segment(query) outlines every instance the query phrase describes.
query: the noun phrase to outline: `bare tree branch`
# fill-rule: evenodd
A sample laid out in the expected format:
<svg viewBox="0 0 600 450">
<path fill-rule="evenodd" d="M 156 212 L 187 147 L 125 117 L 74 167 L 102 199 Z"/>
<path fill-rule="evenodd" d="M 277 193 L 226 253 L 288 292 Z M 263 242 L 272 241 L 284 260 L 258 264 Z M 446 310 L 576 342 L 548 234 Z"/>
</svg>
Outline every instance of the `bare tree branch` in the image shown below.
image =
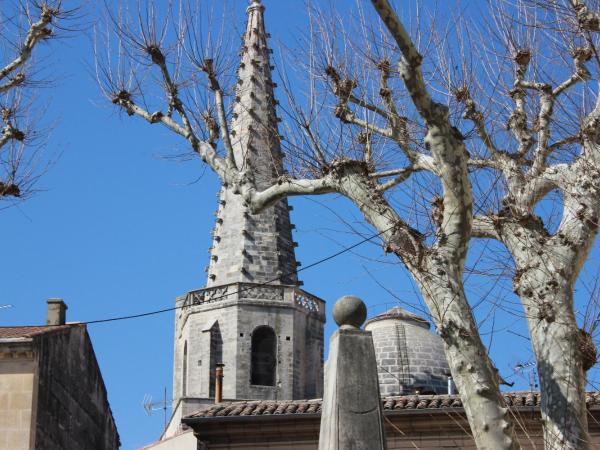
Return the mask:
<svg viewBox="0 0 600 450">
<path fill-rule="evenodd" d="M 42 4 L 40 17 L 38 21 L 31 24 L 17 57 L 0 70 L 0 80 L 2 80 L 22 66 L 30 59 L 34 48 L 38 43 L 48 38 L 52 35 L 52 31 L 48 27 L 52 20 L 59 15 L 60 10 L 57 8 L 53 8 L 46 4 Z M 12 78 L 7 84 L 0 86 L 0 94 L 5 91 L 20 84 L 25 80 L 25 73 L 19 73 Z"/>
</svg>

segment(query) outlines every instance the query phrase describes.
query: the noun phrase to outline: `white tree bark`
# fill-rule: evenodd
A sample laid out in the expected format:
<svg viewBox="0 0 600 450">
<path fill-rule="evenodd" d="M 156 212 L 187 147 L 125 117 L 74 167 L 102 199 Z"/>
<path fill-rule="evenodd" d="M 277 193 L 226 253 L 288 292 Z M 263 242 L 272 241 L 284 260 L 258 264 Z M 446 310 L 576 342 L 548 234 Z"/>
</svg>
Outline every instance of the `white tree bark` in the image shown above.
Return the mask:
<svg viewBox="0 0 600 450">
<path fill-rule="evenodd" d="M 393 251 L 408 267 L 417 283 L 444 343 L 453 378 L 459 390 L 477 447 L 481 449 L 514 449 L 521 448 L 515 438 L 513 425 L 500 390 L 497 371 L 490 360 L 472 315 L 471 309 L 465 295 L 462 280 L 464 261 L 469 234 L 470 213 L 465 210 L 470 203 L 471 195 L 468 185 L 457 186 L 456 180 L 462 180 L 467 171 L 462 142 L 456 142 L 439 155 L 441 164 L 455 163 L 446 169 L 452 186 L 444 197 L 445 203 L 456 206 L 455 213 L 445 212 L 442 229 L 453 238 L 441 238 L 433 248 L 425 248 L 416 232 L 408 226 L 389 205 L 372 180 L 366 176 L 364 163 L 347 162 L 339 173 L 341 177 L 336 190 L 352 200 L 362 212 L 366 220 L 382 233 L 389 251 Z"/>
<path fill-rule="evenodd" d="M 573 299 L 575 283 L 598 233 L 600 210 L 600 98 L 595 109 L 585 120 L 582 129 L 583 140 L 580 154 L 572 163 L 545 167 L 545 161 L 539 162 L 538 174 L 528 174 L 509 188 L 505 209 L 498 214 L 475 219 L 474 235 L 497 239 L 504 243 L 515 260 L 516 268 L 513 286 L 524 307 L 539 374 L 542 397 L 541 409 L 546 449 L 590 449 L 585 396 L 586 372 L 595 362 L 595 347 L 584 331 L 579 329 L 575 315 Z M 560 189 L 563 194 L 563 216 L 557 232 L 553 236 L 548 233 L 542 221 L 533 211 L 534 205 L 552 189 Z M 593 354 L 582 352 L 583 344 L 591 345 Z"/>
<path fill-rule="evenodd" d="M 541 406 L 545 446 L 549 449 L 589 449 L 585 395 L 586 378 L 579 345 L 581 333 L 578 327 L 573 308 L 573 290 L 577 269 L 572 250 L 555 239 L 544 235 L 542 231 L 512 224 L 503 224 L 498 231 L 516 260 L 516 275 L 514 279 L 514 290 L 520 297 L 524 307 L 532 343 L 536 358 L 542 394 Z"/>
</svg>

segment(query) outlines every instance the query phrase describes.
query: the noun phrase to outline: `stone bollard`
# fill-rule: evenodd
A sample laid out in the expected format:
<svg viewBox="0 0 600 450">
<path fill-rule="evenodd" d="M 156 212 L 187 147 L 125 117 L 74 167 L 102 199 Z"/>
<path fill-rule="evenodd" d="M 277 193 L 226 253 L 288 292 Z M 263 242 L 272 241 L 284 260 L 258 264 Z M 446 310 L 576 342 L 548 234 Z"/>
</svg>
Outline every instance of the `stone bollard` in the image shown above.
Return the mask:
<svg viewBox="0 0 600 450">
<path fill-rule="evenodd" d="M 366 306 L 362 300 L 353 296 L 344 296 L 335 303 L 333 313 L 334 320 L 341 327 L 330 339 L 329 357 L 325 369 L 325 378 L 320 429 L 319 450 L 386 450 L 386 444 L 383 421 L 383 413 L 380 398 L 376 358 L 371 333 L 360 329 L 365 321 L 367 314 Z"/>
</svg>

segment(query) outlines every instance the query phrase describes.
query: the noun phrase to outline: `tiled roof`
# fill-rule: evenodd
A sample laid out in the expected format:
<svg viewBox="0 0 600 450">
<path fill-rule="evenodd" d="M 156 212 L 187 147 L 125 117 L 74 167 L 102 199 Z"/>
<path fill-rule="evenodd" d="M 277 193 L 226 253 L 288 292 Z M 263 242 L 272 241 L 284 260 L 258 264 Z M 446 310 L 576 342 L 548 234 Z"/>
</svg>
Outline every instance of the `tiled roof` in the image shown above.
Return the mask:
<svg viewBox="0 0 600 450">
<path fill-rule="evenodd" d="M 6 327 L 0 327 L 0 339 L 11 338 L 26 338 L 31 337 L 42 334 L 56 331 L 63 330 L 76 326 L 82 326 L 79 324 L 65 324 L 67 325 L 51 326 L 28 326 Z"/>
<path fill-rule="evenodd" d="M 266 400 L 256 401 L 226 402 L 214 405 L 204 410 L 192 414 L 186 418 L 214 418 L 240 416 L 294 415 L 311 414 L 320 414 L 322 399 L 313 399 L 315 400 L 273 401 Z M 395 396 L 382 398 L 384 411 L 419 410 L 431 409 L 436 410 L 457 408 L 462 409 L 462 403 L 459 395 L 411 395 L 409 396 Z M 540 404 L 540 394 L 528 392 L 503 393 L 507 405 L 511 407 L 534 407 Z M 586 401 L 588 405 L 600 405 L 600 392 L 589 392 Z"/>
</svg>

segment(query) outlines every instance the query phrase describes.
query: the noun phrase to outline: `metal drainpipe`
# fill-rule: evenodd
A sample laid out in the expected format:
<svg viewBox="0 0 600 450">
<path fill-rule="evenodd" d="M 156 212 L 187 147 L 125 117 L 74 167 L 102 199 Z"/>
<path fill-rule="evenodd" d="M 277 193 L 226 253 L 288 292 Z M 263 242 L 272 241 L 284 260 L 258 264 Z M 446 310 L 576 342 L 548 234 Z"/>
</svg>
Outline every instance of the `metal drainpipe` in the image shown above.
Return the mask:
<svg viewBox="0 0 600 450">
<path fill-rule="evenodd" d="M 222 363 L 217 363 L 216 365 L 215 376 L 215 403 L 221 403 L 222 401 L 222 390 L 223 370 L 224 364 Z"/>
<path fill-rule="evenodd" d="M 453 380 L 451 376 L 448 376 L 447 383 L 447 387 L 448 395 L 453 395 L 454 393 L 453 384 Z"/>
</svg>

